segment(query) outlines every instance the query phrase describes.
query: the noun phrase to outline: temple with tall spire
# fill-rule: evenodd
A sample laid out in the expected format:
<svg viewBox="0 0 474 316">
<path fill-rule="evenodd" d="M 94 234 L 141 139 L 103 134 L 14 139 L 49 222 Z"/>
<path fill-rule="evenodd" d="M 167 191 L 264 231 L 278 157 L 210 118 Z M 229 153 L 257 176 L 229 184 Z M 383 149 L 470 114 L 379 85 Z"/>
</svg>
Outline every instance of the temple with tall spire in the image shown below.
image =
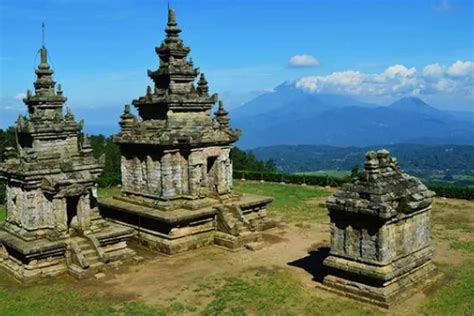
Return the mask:
<svg viewBox="0 0 474 316">
<path fill-rule="evenodd" d="M 43 45 L 40 49 L 41 62 L 35 71 L 37 78 L 34 84 L 34 94 L 30 89 L 23 100 L 27 107 L 27 116 L 20 115 L 13 128 L 16 138 L 16 146 L 5 149 L 4 160 L 0 165 L 0 179 L 6 182 L 6 219 L 0 228 L 0 265 L 12 273 L 20 280 L 28 281 L 69 271 L 72 274 L 80 278 L 88 276 L 104 268 L 107 263 L 125 259 L 134 255 L 134 251 L 127 247 L 126 241 L 131 238 L 133 231 L 124 227 L 106 221 L 100 216 L 97 205 L 97 179 L 103 169 L 103 158 L 98 160 L 93 155 L 91 145 L 86 135 L 81 134 L 83 122 L 77 122 L 69 107 L 64 111 L 66 99 L 60 86 L 53 79 L 53 69 L 49 66 L 47 49 Z"/>
<path fill-rule="evenodd" d="M 120 146 L 122 186 L 121 195 L 100 201 L 101 213 L 106 217 L 136 230 L 139 241 L 160 252 L 172 254 L 213 244 L 232 249 L 239 249 L 250 243 L 258 243 L 261 238 L 260 230 L 272 227 L 273 221 L 266 219 L 266 206 L 273 199 L 254 195 L 239 195 L 233 192 L 232 181 L 232 163 L 230 157 L 231 149 L 239 137 L 241 131 L 230 128 L 228 113 L 216 94 L 210 95 L 207 80 L 188 56 L 190 51 L 179 36 L 181 30 L 177 25 L 175 10 L 169 9 L 165 40 L 155 50 L 159 58 L 159 69 L 147 71 L 154 85 L 146 87 L 145 94 L 132 102 L 138 112 L 137 116 L 132 113 L 130 105 L 126 105 L 120 123 L 121 130 L 113 139 Z M 217 102 L 219 106 L 213 117 L 211 110 Z"/>
</svg>

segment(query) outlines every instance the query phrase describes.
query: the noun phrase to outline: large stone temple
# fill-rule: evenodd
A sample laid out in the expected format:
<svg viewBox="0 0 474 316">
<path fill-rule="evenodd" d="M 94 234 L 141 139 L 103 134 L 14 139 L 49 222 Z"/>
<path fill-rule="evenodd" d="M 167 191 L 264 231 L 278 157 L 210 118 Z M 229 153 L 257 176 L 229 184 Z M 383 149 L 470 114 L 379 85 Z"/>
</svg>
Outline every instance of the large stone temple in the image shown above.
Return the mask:
<svg viewBox="0 0 474 316">
<path fill-rule="evenodd" d="M 6 219 L 0 228 L 0 265 L 12 273 L 19 279 L 27 281 L 54 275 L 68 271 L 79 278 L 88 276 L 107 267 L 107 263 L 118 263 L 134 255 L 134 251 L 128 248 L 126 242 L 133 236 L 133 230 L 105 221 L 98 212 L 97 202 L 96 181 L 103 168 L 102 164 L 94 158 L 91 146 L 87 138 L 81 134 L 82 124 L 77 122 L 69 109 L 63 114 L 66 99 L 60 87 L 53 80 L 53 71 L 48 63 L 46 47 L 40 48 L 41 62 L 36 70 L 37 79 L 34 83 L 35 94 L 28 90 L 24 99 L 28 112 L 26 116 L 20 115 L 13 129 L 16 137 L 16 148 L 6 148 L 4 161 L 0 166 L 0 179 L 6 182 L 6 192 L 7 198 Z"/>
<path fill-rule="evenodd" d="M 386 150 L 373 151 L 366 153 L 365 170 L 352 183 L 346 184 L 326 201 L 329 212 L 331 229 L 331 246 L 330 255 L 322 262 L 328 269 L 329 274 L 324 278 L 323 286 L 338 293 L 385 307 L 409 295 L 412 289 L 418 289 L 430 284 L 436 274 L 436 267 L 432 264 L 433 250 L 430 240 L 432 198 L 434 193 L 426 188 L 417 178 L 407 175 L 400 170 L 396 161 Z"/>
<path fill-rule="evenodd" d="M 175 10 L 169 9 L 166 37 L 160 46 L 155 48 L 160 62 L 157 71 L 147 71 L 155 86 L 146 88 L 146 94 L 132 102 L 138 111 L 138 117 L 132 114 L 130 106 L 126 105 L 120 123 L 121 131 L 114 139 L 121 151 L 122 195 L 100 201 L 101 214 L 110 219 L 137 230 L 136 238 L 142 243 L 155 250 L 170 255 L 208 245 L 215 244 L 233 250 L 260 242 L 261 238 L 259 231 L 271 227 L 273 222 L 266 218 L 266 206 L 273 199 L 254 195 L 236 195 L 232 189 L 232 164 L 229 152 L 241 133 L 229 127 L 229 117 L 217 95 L 209 95 L 208 83 L 202 73 L 195 86 L 195 82 L 200 73 L 188 56 L 190 48 L 185 45 L 179 35 L 181 31 L 177 24 Z M 219 103 L 215 116 L 211 116 L 212 106 Z"/>
</svg>

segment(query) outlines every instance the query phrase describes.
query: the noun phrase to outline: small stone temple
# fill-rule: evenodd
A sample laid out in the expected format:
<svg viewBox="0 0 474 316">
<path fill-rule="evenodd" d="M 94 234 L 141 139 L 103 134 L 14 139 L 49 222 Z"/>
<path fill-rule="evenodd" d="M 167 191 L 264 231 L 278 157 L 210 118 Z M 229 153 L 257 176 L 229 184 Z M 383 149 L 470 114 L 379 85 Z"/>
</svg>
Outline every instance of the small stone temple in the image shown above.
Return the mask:
<svg viewBox="0 0 474 316">
<path fill-rule="evenodd" d="M 240 132 L 232 129 L 229 124 L 229 117 L 222 101 L 218 102 L 217 94 L 209 95 L 208 81 L 188 57 L 190 50 L 179 36 L 181 30 L 177 25 L 175 11 L 169 8 L 165 40 L 155 50 L 159 58 L 159 69 L 147 72 L 155 86 L 146 88 L 146 94 L 132 102 L 138 112 L 138 117 L 131 113 L 130 105 L 126 105 L 120 122 L 121 130 L 114 138 L 121 151 L 122 195 L 100 201 L 101 213 L 106 217 L 136 230 L 138 240 L 152 249 L 170 255 L 208 245 L 215 244 L 234 250 L 246 246 L 250 248 L 260 243 L 261 235 L 258 231 L 271 227 L 273 222 L 266 218 L 266 207 L 273 199 L 254 195 L 236 195 L 232 189 L 232 163 L 230 159 L 231 148 L 238 139 Z M 211 111 L 216 102 L 219 107 L 212 117 Z"/>
<path fill-rule="evenodd" d="M 40 49 L 41 62 L 35 72 L 38 79 L 34 82 L 35 94 L 28 90 L 24 102 L 28 109 L 27 115 L 19 117 L 13 129 L 16 135 L 16 148 L 6 148 L 4 161 L 0 165 L 0 179 L 6 182 L 6 219 L 0 228 L 0 265 L 21 280 L 28 281 L 69 271 L 73 275 L 82 278 L 105 268 L 107 263 L 118 262 L 134 255 L 134 251 L 128 248 L 126 241 L 132 237 L 133 230 L 105 221 L 98 212 L 97 201 L 96 181 L 103 168 L 102 164 L 94 158 L 91 146 L 86 136 L 81 134 L 82 122 L 77 123 L 69 108 L 64 115 L 63 110 L 66 99 L 60 86 L 53 81 L 53 71 L 48 63 L 46 47 Z"/>
<path fill-rule="evenodd" d="M 417 289 L 429 285 L 435 275 L 436 267 L 432 264 L 433 250 L 430 240 L 431 218 L 431 206 L 434 193 L 430 191 L 416 178 L 403 173 L 399 168 L 395 159 L 386 150 L 370 151 L 366 154 L 365 169 L 353 182 L 345 185 L 327 200 L 326 204 L 329 211 L 331 231 L 331 246 L 330 255 L 322 262 L 328 269 L 329 274 L 324 278 L 323 287 L 344 295 L 385 307 L 409 294 L 411 289 Z"/>
</svg>

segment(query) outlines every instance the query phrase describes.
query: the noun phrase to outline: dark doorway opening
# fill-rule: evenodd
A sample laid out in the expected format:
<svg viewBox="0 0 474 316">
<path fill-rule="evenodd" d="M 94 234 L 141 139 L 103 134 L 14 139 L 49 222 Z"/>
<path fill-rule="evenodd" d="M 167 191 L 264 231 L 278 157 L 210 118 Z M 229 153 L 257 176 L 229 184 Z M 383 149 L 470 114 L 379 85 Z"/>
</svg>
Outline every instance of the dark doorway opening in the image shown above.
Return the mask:
<svg viewBox="0 0 474 316">
<path fill-rule="evenodd" d="M 211 156 L 213 157 L 208 157 L 207 160 L 207 173 L 209 174 L 213 168 L 217 159 L 217 157 L 215 156 Z"/>
<path fill-rule="evenodd" d="M 71 196 L 66 198 L 67 210 L 67 226 L 70 227 L 71 222 L 74 217 L 77 216 L 77 210 L 80 197 L 81 196 Z"/>
<path fill-rule="evenodd" d="M 216 162 L 218 157 L 216 156 L 212 156 L 207 158 L 207 171 L 208 187 L 212 192 L 216 192 L 217 190 L 217 183 Z"/>
</svg>

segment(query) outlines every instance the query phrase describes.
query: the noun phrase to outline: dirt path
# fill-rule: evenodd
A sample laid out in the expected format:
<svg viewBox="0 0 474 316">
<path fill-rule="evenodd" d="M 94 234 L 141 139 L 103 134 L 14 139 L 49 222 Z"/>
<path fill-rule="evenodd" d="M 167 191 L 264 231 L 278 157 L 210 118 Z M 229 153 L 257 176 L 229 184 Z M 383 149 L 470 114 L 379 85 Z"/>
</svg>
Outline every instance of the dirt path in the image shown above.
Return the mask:
<svg viewBox="0 0 474 316">
<path fill-rule="evenodd" d="M 99 281 L 91 280 L 82 283 L 82 287 L 90 288 L 112 297 L 127 299 L 136 299 L 151 304 L 167 304 L 178 296 L 193 296 L 193 290 L 205 280 L 222 279 L 231 275 L 238 275 L 252 269 L 277 268 L 290 269 L 309 287 L 314 288 L 313 276 L 303 268 L 288 264 L 299 264 L 293 262 L 309 257 L 308 252 L 313 249 L 316 243 L 328 243 L 329 229 L 328 225 L 322 225 L 312 224 L 311 228 L 301 229 L 288 226 L 277 228 L 263 235 L 267 245 L 264 249 L 256 251 L 243 250 L 238 252 L 231 252 L 214 247 L 209 247 L 172 257 L 147 255 L 149 258 L 137 266 L 129 266 L 127 270 L 109 274 L 107 278 Z"/>
<path fill-rule="evenodd" d="M 150 304 L 166 305 L 179 298 L 182 303 L 204 306 L 213 298 L 199 295 L 199 286 L 210 281 L 218 283 L 230 276 L 240 276 L 255 270 L 272 268 L 285 269 L 300 280 L 301 284 L 309 291 L 313 291 L 322 297 L 335 297 L 334 295 L 314 287 L 318 274 L 317 267 L 320 254 L 316 250 L 329 243 L 329 226 L 325 224 L 312 224 L 310 228 L 300 228 L 293 226 L 286 226 L 278 228 L 264 234 L 267 246 L 263 249 L 254 252 L 245 250 L 233 253 L 214 247 L 210 247 L 172 257 L 159 256 L 145 252 L 146 260 L 137 266 L 129 266 L 127 270 L 109 274 L 105 280 L 83 282 L 81 286 L 101 293 L 109 297 L 122 300 L 134 299 Z M 437 251 L 435 260 L 446 264 L 446 258 L 460 258 L 455 260 L 450 260 L 449 264 L 459 264 L 462 260 L 458 252 L 449 248 L 448 244 L 441 240 L 435 240 Z M 423 301 L 425 294 L 419 293 L 394 310 L 394 314 L 412 312 Z"/>
</svg>

